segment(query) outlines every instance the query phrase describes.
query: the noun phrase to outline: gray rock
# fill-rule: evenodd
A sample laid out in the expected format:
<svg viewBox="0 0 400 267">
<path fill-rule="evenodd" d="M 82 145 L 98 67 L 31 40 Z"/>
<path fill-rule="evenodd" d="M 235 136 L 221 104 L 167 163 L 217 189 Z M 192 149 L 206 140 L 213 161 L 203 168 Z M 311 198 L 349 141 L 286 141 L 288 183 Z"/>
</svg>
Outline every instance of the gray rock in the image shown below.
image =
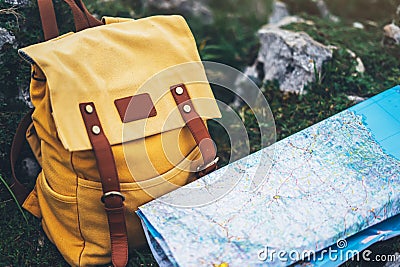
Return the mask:
<svg viewBox="0 0 400 267">
<path fill-rule="evenodd" d="M 311 26 L 316 24 L 312 21 L 308 20 L 304 20 L 304 19 L 297 16 L 287 16 L 283 18 L 275 23 L 270 23 L 262 27 L 265 28 L 280 28 L 287 25 L 295 23 L 304 23 Z"/>
<path fill-rule="evenodd" d="M 353 25 L 351 25 L 355 28 L 360 29 L 364 29 L 365 28 L 363 24 L 359 22 L 353 22 Z"/>
<path fill-rule="evenodd" d="M 36 161 L 36 160 L 30 157 L 25 157 L 21 162 L 21 168 L 23 172 L 27 177 L 31 179 L 36 178 L 41 169 L 41 168 L 37 162 Z"/>
<path fill-rule="evenodd" d="M 368 98 L 358 96 L 356 95 L 348 95 L 347 98 L 355 104 L 359 103 L 367 99 Z"/>
<path fill-rule="evenodd" d="M 397 45 L 400 44 L 400 30 L 399 26 L 398 26 L 393 23 L 387 25 L 383 27 L 384 33 L 384 41 L 383 39 L 384 44 L 390 44 L 388 45 L 395 44 Z"/>
<path fill-rule="evenodd" d="M 312 0 L 316 3 L 317 7 L 318 8 L 320 13 L 323 18 L 326 18 L 334 22 L 338 22 L 340 21 L 338 17 L 332 14 L 331 13 L 328 8 L 324 0 Z"/>
<path fill-rule="evenodd" d="M 274 28 L 261 28 L 258 33 L 260 41 L 260 48 L 257 59 L 254 66 L 263 64 L 263 71 L 257 73 L 262 73 L 264 77 L 256 77 L 258 80 L 267 81 L 278 80 L 281 91 L 299 93 L 304 93 L 304 86 L 311 82 L 315 81 L 317 75 L 321 72 L 322 63 L 332 58 L 332 49 L 321 44 L 312 39 L 308 34 L 301 32 L 300 33 Z"/>
<path fill-rule="evenodd" d="M 378 27 L 379 26 L 377 22 L 370 20 L 366 20 L 365 23 L 369 26 L 374 27 Z"/>
<path fill-rule="evenodd" d="M 164 1 L 152 0 L 148 0 L 144 2 L 145 8 L 152 8 L 160 10 L 168 11 L 169 10 L 181 13 L 185 15 L 192 15 L 201 19 L 204 24 L 211 24 L 213 21 L 213 15 L 211 10 L 207 4 L 208 0 L 168 0 Z"/>
<path fill-rule="evenodd" d="M 365 71 L 365 67 L 363 63 L 363 62 L 360 57 L 357 57 L 356 60 L 357 64 L 356 69 L 357 72 L 363 74 Z"/>
<path fill-rule="evenodd" d="M 17 99 L 21 101 L 26 104 L 29 108 L 33 108 L 33 105 L 30 98 L 29 86 L 25 86 L 27 87 L 23 87 L 19 88 L 18 93 Z"/>
<path fill-rule="evenodd" d="M 297 22 L 311 23 L 296 17 L 291 16 L 287 16 L 274 24 L 267 24 L 257 32 L 260 39 L 260 47 L 257 58 L 253 65 L 245 68 L 244 74 L 252 80 L 257 86 L 261 87 L 263 82 L 277 80 L 280 86 L 280 90 L 287 92 L 291 92 L 300 94 L 304 93 L 304 86 L 310 82 L 314 82 L 316 77 L 315 70 L 317 70 L 317 76 L 321 71 L 323 62 L 332 58 L 332 50 L 338 48 L 331 46 L 327 47 L 313 40 L 310 36 L 305 33 L 298 33 L 280 29 L 279 26 Z M 238 77 L 235 82 L 235 86 L 236 96 L 231 104 L 232 107 L 237 108 L 242 106 L 243 102 L 238 95 L 247 94 L 251 94 L 246 87 L 247 83 L 243 77 Z"/>
<path fill-rule="evenodd" d="M 5 29 L 0 27 L 0 51 L 4 45 L 4 44 L 9 43 L 7 44 L 15 45 L 15 36 L 11 34 L 8 30 Z"/>
<path fill-rule="evenodd" d="M 283 18 L 288 16 L 290 15 L 287 9 L 287 7 L 285 3 L 278 1 L 274 1 L 273 3 L 272 12 L 269 18 L 268 24 L 275 24 L 282 20 Z"/>
<path fill-rule="evenodd" d="M 357 64 L 356 67 L 356 73 L 353 73 L 353 76 L 357 76 L 357 74 L 358 73 L 363 74 L 365 71 L 365 67 L 360 57 L 357 56 L 352 50 L 348 49 L 345 50 L 350 54 L 350 56 L 354 59 L 355 59 Z"/>
<path fill-rule="evenodd" d="M 234 90 L 236 93 L 234 99 L 230 105 L 232 107 L 238 110 L 244 105 L 244 103 L 240 96 L 246 96 L 247 99 L 255 99 L 258 95 L 259 91 L 254 91 L 254 87 L 248 82 L 248 78 L 252 81 L 260 88 L 262 84 L 262 80 L 259 79 L 263 77 L 263 65 L 261 64 L 258 65 L 254 64 L 255 65 L 246 67 L 243 73 L 243 76 L 238 76 L 235 81 L 234 86 L 235 84 Z"/>
<path fill-rule="evenodd" d="M 300 23 L 315 24 L 311 21 L 307 21 L 297 16 L 291 16 L 288 11 L 285 3 L 278 1 L 274 1 L 273 4 L 272 8 L 272 12 L 269 18 L 268 24 L 265 25 L 264 28 L 278 28 L 294 23 Z"/>
</svg>

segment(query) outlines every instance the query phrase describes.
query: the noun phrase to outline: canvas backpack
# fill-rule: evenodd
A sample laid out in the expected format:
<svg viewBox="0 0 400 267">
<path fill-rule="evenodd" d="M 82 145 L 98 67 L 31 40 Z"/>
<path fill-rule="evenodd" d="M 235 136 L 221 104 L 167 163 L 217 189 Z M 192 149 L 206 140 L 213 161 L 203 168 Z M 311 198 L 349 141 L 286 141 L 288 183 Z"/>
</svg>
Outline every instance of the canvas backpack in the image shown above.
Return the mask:
<svg viewBox="0 0 400 267">
<path fill-rule="evenodd" d="M 46 41 L 19 50 L 19 54 L 32 66 L 30 90 L 31 100 L 35 108 L 21 121 L 12 145 L 11 158 L 13 176 L 12 189 L 22 206 L 42 221 L 42 226 L 47 236 L 57 247 L 67 262 L 74 266 L 92 266 L 112 263 L 116 266 L 126 266 L 129 251 L 146 243 L 140 221 L 135 213 L 138 206 L 166 193 L 216 168 L 216 150 L 205 123 L 209 119 L 221 116 L 209 84 L 189 27 L 181 16 L 157 16 L 134 20 L 130 19 L 108 18 L 99 21 L 88 12 L 81 0 L 65 0 L 72 9 L 77 32 L 59 36 L 53 6 L 51 0 L 38 0 L 39 8 Z M 15 176 L 15 167 L 25 136 L 42 168 L 33 191 L 28 192 Z"/>
</svg>

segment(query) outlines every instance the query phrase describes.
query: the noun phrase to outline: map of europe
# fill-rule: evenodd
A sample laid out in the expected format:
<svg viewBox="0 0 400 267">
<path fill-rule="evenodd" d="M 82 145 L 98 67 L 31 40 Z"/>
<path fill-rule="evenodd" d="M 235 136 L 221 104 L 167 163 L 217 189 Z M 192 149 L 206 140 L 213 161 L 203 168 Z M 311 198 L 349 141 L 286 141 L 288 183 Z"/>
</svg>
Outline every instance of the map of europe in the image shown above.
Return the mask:
<svg viewBox="0 0 400 267">
<path fill-rule="evenodd" d="M 359 104 L 214 172 L 190 184 L 142 206 L 138 213 L 142 220 L 156 258 L 161 266 L 238 266 L 285 266 L 300 260 L 289 257 L 289 252 L 318 251 L 358 232 L 400 213 L 400 85 Z M 287 252 L 285 257 L 277 258 L 272 252 Z M 202 199 L 202 203 L 194 203 L 193 199 Z"/>
</svg>

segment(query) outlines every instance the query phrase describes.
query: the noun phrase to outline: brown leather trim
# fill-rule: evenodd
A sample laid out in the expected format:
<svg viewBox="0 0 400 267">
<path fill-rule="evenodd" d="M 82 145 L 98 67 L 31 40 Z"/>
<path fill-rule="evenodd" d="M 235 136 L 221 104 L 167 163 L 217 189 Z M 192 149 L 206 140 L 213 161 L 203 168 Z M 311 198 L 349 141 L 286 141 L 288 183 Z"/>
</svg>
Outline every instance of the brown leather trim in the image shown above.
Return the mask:
<svg viewBox="0 0 400 267">
<path fill-rule="evenodd" d="M 203 158 L 204 165 L 211 163 L 215 159 L 216 155 L 216 151 L 213 140 L 212 140 L 206 127 L 203 120 L 196 111 L 191 100 L 186 87 L 184 84 L 170 86 L 170 90 L 178 107 L 178 109 L 187 126 L 191 132 L 193 136 L 195 141 L 199 148 Z M 185 112 L 183 107 L 187 105 L 190 107 L 190 112 Z M 183 89 L 180 95 L 176 91 L 176 87 L 180 87 Z"/>
<path fill-rule="evenodd" d="M 96 111 L 95 104 L 91 102 L 89 103 L 81 103 L 79 106 L 86 129 L 95 154 L 97 165 L 100 175 L 102 185 L 103 195 L 112 192 L 120 192 L 120 184 L 112 150 L 109 141 L 105 135 Z M 126 266 L 128 259 L 128 241 L 124 210 L 123 198 L 117 194 L 111 194 L 106 197 L 102 198 L 105 206 L 105 210 L 107 214 L 111 243 L 111 252 L 113 265 L 117 267 Z M 90 110 L 87 106 L 91 106 Z"/>
<path fill-rule="evenodd" d="M 82 12 L 74 0 L 64 0 L 64 2 L 65 2 L 69 5 L 73 15 L 76 31 L 79 31 L 90 27 L 85 15 Z"/>
<path fill-rule="evenodd" d="M 48 40 L 57 37 L 59 34 L 54 8 L 52 0 L 37 0 L 44 34 L 45 40 Z M 79 31 L 87 28 L 92 27 L 103 25 L 101 21 L 95 18 L 87 9 L 82 0 L 63 0 L 70 6 L 74 19 L 76 31 Z"/>
<path fill-rule="evenodd" d="M 52 0 L 37 0 L 40 16 L 45 40 L 48 40 L 57 37 L 59 34 L 54 8 Z"/>
<path fill-rule="evenodd" d="M 152 117 L 158 115 L 150 96 L 147 92 L 143 94 L 141 94 L 123 98 L 115 100 L 114 102 L 120 116 L 122 122 L 126 123 L 129 122 L 147 118 Z"/>
<path fill-rule="evenodd" d="M 23 184 L 20 183 L 16 175 L 15 168 L 16 163 L 26 139 L 26 132 L 32 122 L 32 118 L 33 108 L 23 117 L 18 126 L 12 144 L 11 148 L 10 155 L 11 170 L 12 176 L 9 182 L 11 183 L 10 188 L 15 196 L 19 204 L 22 205 L 29 193 Z"/>
<path fill-rule="evenodd" d="M 70 7 L 72 11 L 74 19 L 76 31 L 80 31 L 88 28 L 103 25 L 103 23 L 99 20 L 94 17 L 88 11 L 82 0 L 64 0 Z"/>
<path fill-rule="evenodd" d="M 204 169 L 197 172 L 196 174 L 197 178 L 200 178 L 207 174 L 212 172 L 216 170 L 217 168 L 217 164 L 215 163 L 211 165 L 206 168 L 204 168 Z"/>
<path fill-rule="evenodd" d="M 75 0 L 75 2 L 76 4 L 83 13 L 87 22 L 88 27 L 94 27 L 103 25 L 103 22 L 94 17 L 87 9 L 85 5 L 82 0 Z M 79 31 L 78 28 L 77 31 Z M 83 27 L 82 29 L 84 29 Z M 76 26 L 77 28 L 77 25 Z"/>
</svg>

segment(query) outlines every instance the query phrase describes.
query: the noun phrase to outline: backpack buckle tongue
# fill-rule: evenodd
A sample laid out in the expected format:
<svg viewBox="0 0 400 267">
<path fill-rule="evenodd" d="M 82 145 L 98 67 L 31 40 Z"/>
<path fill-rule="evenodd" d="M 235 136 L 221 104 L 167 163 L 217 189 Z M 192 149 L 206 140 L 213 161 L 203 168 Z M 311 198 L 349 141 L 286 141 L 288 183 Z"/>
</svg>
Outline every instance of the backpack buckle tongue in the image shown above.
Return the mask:
<svg viewBox="0 0 400 267">
<path fill-rule="evenodd" d="M 105 198 L 109 197 L 110 196 L 117 196 L 121 197 L 122 201 L 126 201 L 125 200 L 124 194 L 123 196 L 120 192 L 116 191 L 112 191 L 108 192 L 102 195 L 104 196 L 101 197 L 101 201 L 104 203 L 105 202 Z"/>
<path fill-rule="evenodd" d="M 219 161 L 219 157 L 216 157 L 214 160 L 204 166 L 205 165 L 198 166 L 197 169 L 198 172 L 202 170 L 206 169 L 212 166 L 218 162 Z"/>
<path fill-rule="evenodd" d="M 197 171 L 196 175 L 198 179 L 199 178 L 203 177 L 203 176 L 208 174 L 217 169 L 217 162 L 219 161 L 219 157 L 216 157 L 214 160 L 209 163 L 205 165 L 200 165 L 202 166 L 197 167 Z"/>
</svg>

